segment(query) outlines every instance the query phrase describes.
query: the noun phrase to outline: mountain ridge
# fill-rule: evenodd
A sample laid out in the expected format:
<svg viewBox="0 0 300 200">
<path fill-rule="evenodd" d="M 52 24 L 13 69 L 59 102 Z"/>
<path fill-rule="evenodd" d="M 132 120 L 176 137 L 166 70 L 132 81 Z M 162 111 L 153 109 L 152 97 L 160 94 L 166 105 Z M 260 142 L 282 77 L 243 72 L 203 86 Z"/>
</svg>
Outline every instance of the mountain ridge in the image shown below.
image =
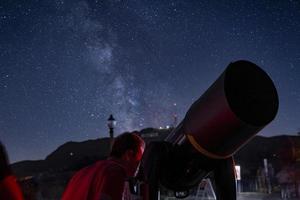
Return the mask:
<svg viewBox="0 0 300 200">
<path fill-rule="evenodd" d="M 105 159 L 108 155 L 110 147 L 110 140 L 106 136 L 105 138 L 95 139 L 91 139 L 80 142 L 69 141 L 58 147 L 43 160 L 27 160 L 16 162 L 11 165 L 13 170 L 18 177 L 31 176 L 38 174 L 70 171 L 74 171 L 93 163 L 98 160 Z M 234 156 L 236 163 L 246 168 L 249 172 L 257 169 L 258 167 L 263 165 L 263 159 L 266 158 L 277 165 L 279 165 L 279 158 L 282 153 L 282 149 L 284 149 L 285 159 L 287 159 L 296 156 L 294 149 L 290 150 L 289 146 L 293 145 L 300 149 L 300 136 L 295 136 L 282 135 L 271 137 L 260 136 L 256 136 L 239 150 Z M 160 129 L 149 128 L 139 131 L 146 142 L 163 140 L 171 131 L 173 129 Z M 300 150 L 298 155 L 300 158 Z"/>
</svg>

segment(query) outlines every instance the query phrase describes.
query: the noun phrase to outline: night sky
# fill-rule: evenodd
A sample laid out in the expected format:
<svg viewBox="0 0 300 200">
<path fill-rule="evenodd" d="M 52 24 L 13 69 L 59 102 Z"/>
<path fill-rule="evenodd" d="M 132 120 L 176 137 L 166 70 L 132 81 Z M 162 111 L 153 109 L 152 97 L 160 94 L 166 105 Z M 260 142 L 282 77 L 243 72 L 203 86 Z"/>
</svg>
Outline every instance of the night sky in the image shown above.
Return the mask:
<svg viewBox="0 0 300 200">
<path fill-rule="evenodd" d="M 300 1 L 284 0 L 231 1 L 219 0 L 170 1 L 72 0 L 19 0 L 10 1 L 0 0 L 0 140 L 6 145 L 12 162 L 28 159 L 42 159 L 66 141 L 80 141 L 108 136 L 107 119 L 111 113 L 117 120 L 116 133 L 151 127 L 164 127 L 173 123 L 173 114 L 178 114 L 178 122 L 182 119 L 190 105 L 212 84 L 230 62 L 241 59 L 250 60 L 263 68 L 272 78 L 278 90 L 280 101 L 280 107 L 276 119 L 259 134 L 266 136 L 285 134 L 296 134 L 300 128 Z"/>
</svg>

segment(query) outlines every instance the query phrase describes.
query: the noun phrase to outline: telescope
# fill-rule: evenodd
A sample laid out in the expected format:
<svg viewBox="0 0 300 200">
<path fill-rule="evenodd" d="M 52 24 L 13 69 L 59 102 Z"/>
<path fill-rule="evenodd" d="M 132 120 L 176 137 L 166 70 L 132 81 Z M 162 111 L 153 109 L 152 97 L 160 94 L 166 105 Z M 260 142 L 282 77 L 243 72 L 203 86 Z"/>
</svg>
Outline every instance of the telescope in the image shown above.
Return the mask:
<svg viewBox="0 0 300 200">
<path fill-rule="evenodd" d="M 189 190 L 197 185 L 205 178 L 210 177 L 216 196 L 217 200 L 236 200 L 236 188 L 235 173 L 233 155 L 248 142 L 262 129 L 274 119 L 277 113 L 279 104 L 278 95 L 273 82 L 266 72 L 255 64 L 251 62 L 243 60 L 239 60 L 228 65 L 225 70 L 220 76 L 199 99 L 194 102 L 187 112 L 184 118 L 179 124 L 168 136 L 164 141 L 152 142 L 147 145 L 140 166 L 137 177 L 139 185 L 137 186 L 139 195 L 145 200 L 155 200 L 159 199 L 159 188 L 163 187 L 174 191 L 175 197 L 182 198 L 189 195 Z"/>
</svg>

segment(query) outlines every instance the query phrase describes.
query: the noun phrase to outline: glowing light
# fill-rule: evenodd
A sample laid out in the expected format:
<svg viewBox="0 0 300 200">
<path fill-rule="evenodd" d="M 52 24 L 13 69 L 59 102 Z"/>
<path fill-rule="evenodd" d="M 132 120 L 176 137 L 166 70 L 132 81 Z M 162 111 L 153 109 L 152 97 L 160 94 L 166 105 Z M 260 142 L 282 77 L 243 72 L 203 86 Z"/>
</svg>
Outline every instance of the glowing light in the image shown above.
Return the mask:
<svg viewBox="0 0 300 200">
<path fill-rule="evenodd" d="M 235 166 L 236 180 L 241 180 L 241 167 L 238 165 Z"/>
</svg>

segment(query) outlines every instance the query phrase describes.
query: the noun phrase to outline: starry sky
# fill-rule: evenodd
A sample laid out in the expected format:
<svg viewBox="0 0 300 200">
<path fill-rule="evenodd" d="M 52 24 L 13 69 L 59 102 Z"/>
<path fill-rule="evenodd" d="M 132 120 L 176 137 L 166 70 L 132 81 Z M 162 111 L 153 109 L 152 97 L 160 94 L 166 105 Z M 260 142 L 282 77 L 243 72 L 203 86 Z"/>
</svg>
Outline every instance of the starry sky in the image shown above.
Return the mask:
<svg viewBox="0 0 300 200">
<path fill-rule="evenodd" d="M 278 90 L 280 101 L 280 107 L 276 119 L 259 134 L 266 136 L 272 136 L 282 134 L 296 134 L 300 128 L 300 1 L 284 0 L 231 1 L 219 0 L 193 0 L 189 1 L 175 0 L 163 1 L 127 0 L 22 0 L 6 1 L 1 0 L 0 5 L 0 140 L 6 145 L 12 162 L 31 159 L 42 159 L 66 141 L 80 141 L 108 136 L 107 119 L 111 113 L 117 120 L 116 133 L 151 127 L 164 127 L 173 123 L 173 115 L 178 114 L 178 122 L 183 118 L 188 108 L 214 81 L 231 61 L 242 59 L 250 60 L 263 68 L 272 78 Z"/>
</svg>

